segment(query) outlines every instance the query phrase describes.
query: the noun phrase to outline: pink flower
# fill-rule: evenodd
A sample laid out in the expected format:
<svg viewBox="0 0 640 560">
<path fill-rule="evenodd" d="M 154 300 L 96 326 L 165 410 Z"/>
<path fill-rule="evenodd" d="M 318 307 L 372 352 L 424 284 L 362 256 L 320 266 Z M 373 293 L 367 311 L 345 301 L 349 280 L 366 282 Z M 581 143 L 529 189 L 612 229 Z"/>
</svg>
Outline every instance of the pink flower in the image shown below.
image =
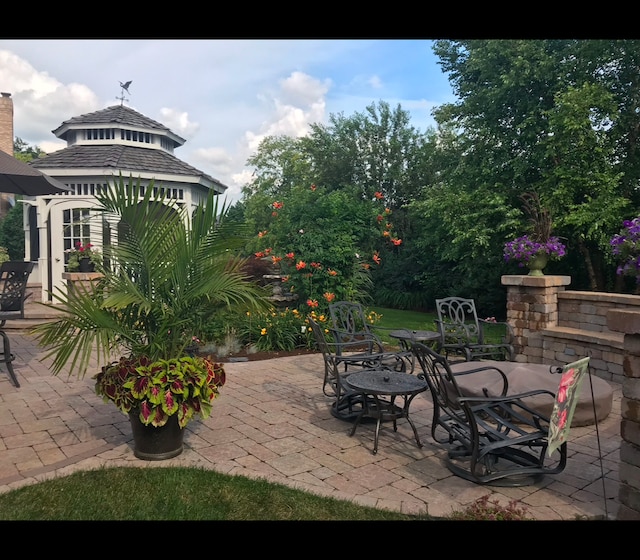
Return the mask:
<svg viewBox="0 0 640 560">
<path fill-rule="evenodd" d="M 563 374 L 559 385 L 557 397 L 558 402 L 562 403 L 566 401 L 568 393 L 568 389 L 573 385 L 576 372 L 576 370 L 572 368 Z"/>
</svg>

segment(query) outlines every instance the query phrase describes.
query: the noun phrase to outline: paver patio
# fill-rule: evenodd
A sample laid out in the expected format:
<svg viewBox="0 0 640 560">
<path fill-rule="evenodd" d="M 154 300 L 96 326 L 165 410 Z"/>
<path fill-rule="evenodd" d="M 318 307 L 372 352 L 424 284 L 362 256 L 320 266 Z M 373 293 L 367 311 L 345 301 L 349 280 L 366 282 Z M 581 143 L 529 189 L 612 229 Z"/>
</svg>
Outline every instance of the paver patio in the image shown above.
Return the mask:
<svg viewBox="0 0 640 560">
<path fill-rule="evenodd" d="M 121 465 L 147 468 L 174 465 L 202 467 L 232 474 L 259 477 L 315 493 L 353 501 L 360 504 L 410 513 L 424 512 L 441 517 L 462 509 L 487 493 L 505 505 L 518 499 L 532 517 L 541 520 L 572 520 L 578 517 L 603 518 L 606 512 L 608 519 L 615 519 L 618 506 L 621 388 L 615 384 L 613 411 L 599 426 L 572 428 L 569 440 L 569 462 L 564 472 L 533 486 L 517 488 L 482 487 L 452 475 L 443 464 L 444 450 L 430 438 L 431 404 L 427 393 L 416 396 L 410 411 L 424 446 L 418 449 L 408 422 L 400 420 L 395 433 L 390 424 L 383 424 L 377 456 L 372 454 L 374 425 L 364 424 L 350 437 L 350 424 L 330 416 L 328 399 L 322 393 L 323 360 L 320 354 L 225 364 L 227 380 L 208 420 L 189 423 L 185 437 L 185 451 L 174 459 L 149 463 L 133 457 L 129 419 L 93 393 L 93 380 L 53 376 L 33 338 L 25 332 L 12 332 L 13 365 L 22 386 L 15 389 L 4 369 L 0 368 L 0 492 L 83 469 Z M 597 430 L 602 450 L 605 488 L 600 477 Z"/>
</svg>

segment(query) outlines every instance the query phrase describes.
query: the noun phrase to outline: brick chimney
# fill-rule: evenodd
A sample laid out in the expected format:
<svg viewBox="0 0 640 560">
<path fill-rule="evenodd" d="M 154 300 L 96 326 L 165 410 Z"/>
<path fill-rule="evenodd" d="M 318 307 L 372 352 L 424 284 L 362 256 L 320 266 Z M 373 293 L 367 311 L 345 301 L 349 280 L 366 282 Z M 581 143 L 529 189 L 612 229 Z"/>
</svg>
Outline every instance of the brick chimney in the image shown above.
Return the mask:
<svg viewBox="0 0 640 560">
<path fill-rule="evenodd" d="M 2 92 L 0 94 L 0 150 L 13 156 L 14 154 L 14 147 L 13 104 L 10 93 Z"/>
<path fill-rule="evenodd" d="M 14 150 L 13 103 L 10 93 L 0 92 L 0 150 L 12 156 L 14 155 Z M 0 193 L 0 220 L 4 219 L 11 208 L 14 196 L 6 193 Z"/>
</svg>

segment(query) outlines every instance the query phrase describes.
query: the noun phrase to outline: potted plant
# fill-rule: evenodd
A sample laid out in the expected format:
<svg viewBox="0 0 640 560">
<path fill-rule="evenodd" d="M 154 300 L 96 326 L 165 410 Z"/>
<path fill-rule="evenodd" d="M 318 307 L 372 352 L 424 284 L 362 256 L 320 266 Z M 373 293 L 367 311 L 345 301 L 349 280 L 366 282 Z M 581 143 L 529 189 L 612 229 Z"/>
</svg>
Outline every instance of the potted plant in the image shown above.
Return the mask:
<svg viewBox="0 0 640 560">
<path fill-rule="evenodd" d="M 623 227 L 619 234 L 615 234 L 610 241 L 610 245 L 612 250 L 612 254 L 621 261 L 616 270 L 617 275 L 624 276 L 629 276 L 635 278 L 636 283 L 640 285 L 640 216 L 632 219 L 623 221 Z"/>
<path fill-rule="evenodd" d="M 529 275 L 536 276 L 543 276 L 542 272 L 549 260 L 558 260 L 564 256 L 566 252 L 566 248 L 560 241 L 558 237 L 553 236 L 542 242 L 535 241 L 527 235 L 524 235 L 506 243 L 504 247 L 504 257 L 506 262 L 513 261 L 517 262 L 519 267 L 529 267 Z"/>
<path fill-rule="evenodd" d="M 549 211 L 541 205 L 539 197 L 536 193 L 525 193 L 521 197 L 524 203 L 524 209 L 529 218 L 531 234 L 527 234 L 505 243 L 504 248 L 504 258 L 506 262 L 517 262 L 520 268 L 528 267 L 530 276 L 541 276 L 549 260 L 558 260 L 566 255 L 566 247 L 557 236 L 552 235 L 552 221 Z"/>
<path fill-rule="evenodd" d="M 123 413 L 128 414 L 137 443 L 134 450 L 136 456 L 143 459 L 165 459 L 178 455 L 183 449 L 183 429 L 189 421 L 197 417 L 204 419 L 210 417 L 213 401 L 227 378 L 222 365 L 201 357 L 187 356 L 151 362 L 146 356 L 122 357 L 119 361 L 103 367 L 95 377 L 95 391 L 106 402 L 113 402 Z M 153 434 L 156 430 L 145 430 L 144 426 L 162 429 L 166 437 L 143 437 L 146 432 Z"/>
<path fill-rule="evenodd" d="M 76 241 L 75 248 L 68 251 L 69 257 L 67 265 L 68 272 L 80 271 L 81 272 L 94 272 L 97 265 L 99 270 L 102 266 L 102 255 L 98 250 L 94 249 L 92 244 L 88 242 L 84 243 L 80 241 Z"/>
<path fill-rule="evenodd" d="M 101 212 L 108 219 L 118 223 L 118 241 L 104 248 L 105 258 L 114 265 L 103 268 L 103 278 L 85 290 L 55 290 L 51 295 L 62 316 L 54 321 L 41 324 L 31 329 L 40 345 L 47 349 L 45 357 L 53 357 L 52 370 L 55 376 L 66 368 L 69 375 L 85 376 L 94 357 L 104 367 L 95 377 L 97 394 L 129 415 L 133 430 L 135 455 L 145 459 L 163 459 L 181 452 L 182 442 L 174 449 L 153 453 L 147 450 L 156 446 L 139 442 L 138 432 L 151 439 L 159 439 L 161 434 L 172 431 L 182 437 L 184 427 L 191 419 L 207 417 L 225 377 L 223 368 L 202 357 L 189 357 L 187 348 L 202 329 L 204 319 L 228 309 L 267 310 L 270 306 L 268 293 L 243 273 L 244 259 L 235 254 L 246 242 L 246 226 L 226 219 L 227 209 L 212 191 L 193 213 L 173 199 L 165 199 L 162 189 L 125 182 L 121 179 L 96 195 Z"/>
</svg>

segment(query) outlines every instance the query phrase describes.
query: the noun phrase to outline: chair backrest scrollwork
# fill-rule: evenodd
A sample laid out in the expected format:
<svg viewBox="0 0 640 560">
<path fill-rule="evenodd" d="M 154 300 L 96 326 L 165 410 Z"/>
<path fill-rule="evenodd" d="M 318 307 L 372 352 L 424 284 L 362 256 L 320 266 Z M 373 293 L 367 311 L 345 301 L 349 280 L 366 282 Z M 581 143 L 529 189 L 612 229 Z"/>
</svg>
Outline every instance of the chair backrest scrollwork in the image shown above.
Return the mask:
<svg viewBox="0 0 640 560">
<path fill-rule="evenodd" d="M 6 321 L 7 319 L 20 318 L 24 318 L 24 305 L 26 298 L 31 294 L 26 294 L 29 277 L 34 267 L 34 263 L 21 261 L 6 261 L 0 265 L 0 281 L 1 285 L 0 298 L 0 320 Z"/>
</svg>

